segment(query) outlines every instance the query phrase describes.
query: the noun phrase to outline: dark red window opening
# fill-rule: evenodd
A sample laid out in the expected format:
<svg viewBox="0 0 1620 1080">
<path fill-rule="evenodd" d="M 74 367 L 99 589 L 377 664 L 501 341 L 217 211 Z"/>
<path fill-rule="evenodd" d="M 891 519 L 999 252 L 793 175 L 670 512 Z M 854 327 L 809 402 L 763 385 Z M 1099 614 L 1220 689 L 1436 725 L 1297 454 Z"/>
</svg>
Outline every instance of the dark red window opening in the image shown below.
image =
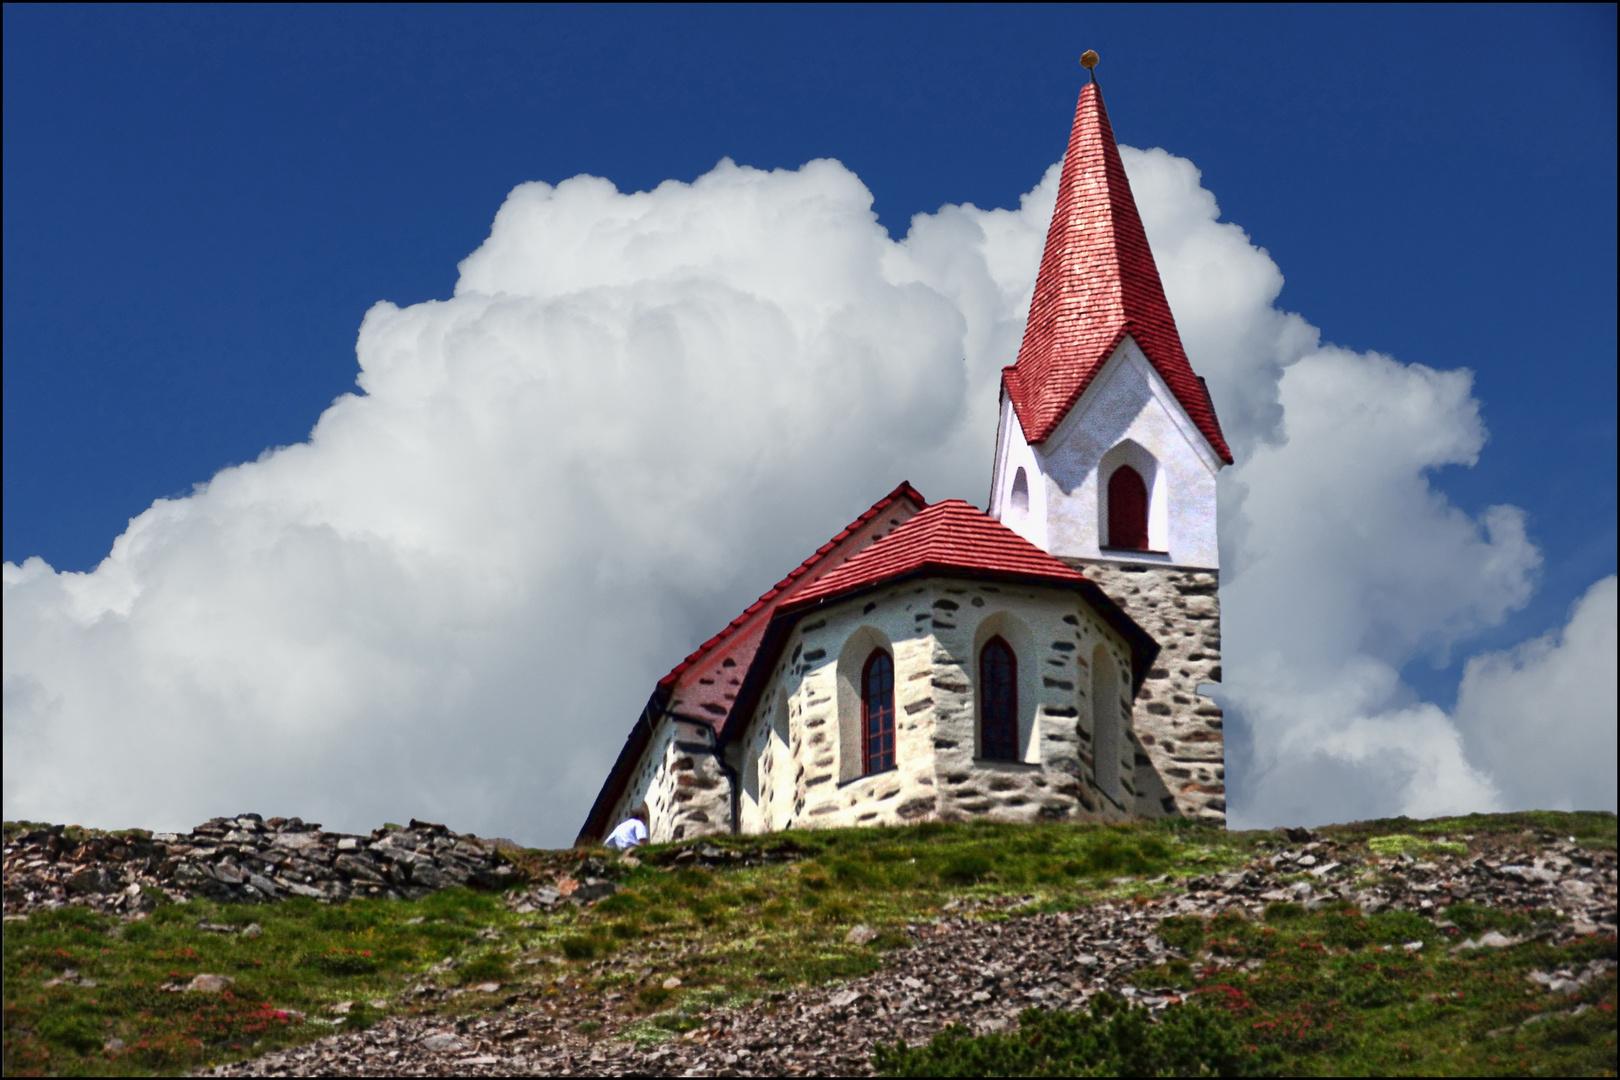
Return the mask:
<svg viewBox="0 0 1620 1080">
<path fill-rule="evenodd" d="M 866 663 L 862 676 L 863 774 L 871 774 L 895 768 L 894 664 L 888 653 L 880 649 L 872 654 Z"/>
<path fill-rule="evenodd" d="M 980 667 L 981 707 L 981 754 L 985 759 L 1017 761 L 1017 712 L 1016 661 L 1013 651 L 1000 636 L 991 639 L 982 649 Z"/>
<path fill-rule="evenodd" d="M 1146 486 L 1140 474 L 1130 465 L 1122 465 L 1113 472 L 1108 483 L 1108 547 L 1148 551 L 1148 502 Z"/>
</svg>

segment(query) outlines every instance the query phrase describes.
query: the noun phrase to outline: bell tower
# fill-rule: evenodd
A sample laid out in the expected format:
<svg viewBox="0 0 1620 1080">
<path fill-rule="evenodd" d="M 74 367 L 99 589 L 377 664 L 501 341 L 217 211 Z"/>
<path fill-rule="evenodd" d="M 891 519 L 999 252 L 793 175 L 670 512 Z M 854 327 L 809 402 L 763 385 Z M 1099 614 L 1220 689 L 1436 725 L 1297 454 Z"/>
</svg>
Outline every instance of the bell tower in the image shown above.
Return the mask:
<svg viewBox="0 0 1620 1080">
<path fill-rule="evenodd" d="M 1023 342 L 1015 364 L 1004 369 L 989 513 L 1027 539 L 1085 573 L 1159 641 L 1162 652 L 1135 699 L 1133 720 L 1141 768 L 1152 766 L 1171 788 L 1143 813 L 1168 812 L 1225 821 L 1223 721 L 1220 708 L 1197 692 L 1201 685 L 1221 681 L 1216 472 L 1233 461 L 1207 390 L 1186 356 L 1120 157 L 1100 90 L 1093 76 L 1080 94 Z M 1081 63 L 1094 70 L 1098 55 L 1088 50 Z"/>
</svg>

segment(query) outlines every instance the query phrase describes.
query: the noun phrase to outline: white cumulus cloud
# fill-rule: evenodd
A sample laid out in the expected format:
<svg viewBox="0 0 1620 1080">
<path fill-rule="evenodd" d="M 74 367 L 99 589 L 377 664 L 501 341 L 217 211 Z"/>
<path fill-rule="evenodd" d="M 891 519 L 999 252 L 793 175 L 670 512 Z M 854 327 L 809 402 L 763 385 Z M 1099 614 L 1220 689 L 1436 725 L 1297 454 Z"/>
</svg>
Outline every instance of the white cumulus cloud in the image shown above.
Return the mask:
<svg viewBox="0 0 1620 1080">
<path fill-rule="evenodd" d="M 1613 811 L 1616 807 L 1617 677 L 1617 579 L 1612 574 L 1593 585 L 1576 604 L 1565 627 L 1509 650 L 1474 657 L 1466 664 L 1455 712 L 1467 743 L 1497 779 L 1508 808 L 1592 809 Z"/>
<path fill-rule="evenodd" d="M 1056 167 L 1012 210 L 942 207 L 896 242 L 877 223 L 865 185 L 833 160 L 768 173 L 724 162 L 697 181 L 628 194 L 592 177 L 515 188 L 448 300 L 370 310 L 358 334 L 359 388 L 321 415 L 307 441 L 222 471 L 188 497 L 154 502 L 91 573 L 58 573 L 38 559 L 4 566 L 5 816 L 170 828 L 253 808 L 356 830 L 413 815 L 542 844 L 569 841 L 656 677 L 900 478 L 932 497 L 983 499 L 989 481 L 999 368 L 1015 357 L 1055 191 Z M 1473 462 L 1485 437 L 1466 376 L 1320 346 L 1314 327 L 1274 306 L 1284 279 L 1270 257 L 1219 215 L 1193 164 L 1162 151 L 1124 153 L 1190 354 L 1209 381 L 1240 464 L 1223 479 L 1227 701 L 1233 708 L 1234 820 L 1302 820 L 1494 806 L 1516 783 L 1503 720 L 1469 719 L 1469 739 L 1442 710 L 1413 700 L 1396 673 L 1411 656 L 1442 652 L 1525 601 L 1538 559 L 1518 512 L 1505 506 L 1470 519 L 1428 486 L 1429 469 Z M 1564 643 L 1471 665 L 1469 680 L 1579 680 L 1583 664 L 1548 660 L 1588 641 L 1573 623 Z M 1584 745 L 1592 724 L 1566 724 L 1561 745 Z M 1614 746 L 1611 660 L 1607 746 Z"/>
</svg>

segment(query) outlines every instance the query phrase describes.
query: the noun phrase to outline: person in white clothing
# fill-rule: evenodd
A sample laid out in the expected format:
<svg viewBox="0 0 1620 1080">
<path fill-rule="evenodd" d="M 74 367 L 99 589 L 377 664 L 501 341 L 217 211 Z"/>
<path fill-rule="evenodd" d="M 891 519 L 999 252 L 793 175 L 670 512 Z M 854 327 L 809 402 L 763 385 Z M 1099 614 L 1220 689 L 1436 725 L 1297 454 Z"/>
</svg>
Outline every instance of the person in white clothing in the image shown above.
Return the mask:
<svg viewBox="0 0 1620 1080">
<path fill-rule="evenodd" d="M 634 808 L 626 819 L 614 829 L 605 842 L 606 846 L 622 851 L 631 849 L 647 842 L 649 834 L 647 822 L 649 814 L 644 804 Z"/>
</svg>

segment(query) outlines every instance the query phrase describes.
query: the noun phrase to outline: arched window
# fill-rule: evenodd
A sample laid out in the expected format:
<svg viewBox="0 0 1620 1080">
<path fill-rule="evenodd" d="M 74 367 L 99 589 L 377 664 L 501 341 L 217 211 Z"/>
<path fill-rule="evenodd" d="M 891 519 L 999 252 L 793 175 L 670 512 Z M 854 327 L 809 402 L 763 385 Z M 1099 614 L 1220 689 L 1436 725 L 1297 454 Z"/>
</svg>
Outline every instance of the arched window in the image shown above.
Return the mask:
<svg viewBox="0 0 1620 1080">
<path fill-rule="evenodd" d="M 1024 467 L 1019 467 L 1016 471 L 1011 491 L 1010 504 L 1013 521 L 1021 521 L 1028 516 L 1029 509 L 1029 486 L 1027 477 Z"/>
<path fill-rule="evenodd" d="M 1120 465 L 1111 475 L 1108 482 L 1108 547 L 1143 550 L 1148 550 L 1148 496 L 1146 486 L 1140 473 L 1129 465 Z"/>
<path fill-rule="evenodd" d="M 1018 724 L 1016 660 L 1012 648 L 998 635 L 985 644 L 980 654 L 981 756 L 988 759 L 1011 761 L 1018 760 L 1017 747 Z"/>
<path fill-rule="evenodd" d="M 886 651 L 879 649 L 873 652 L 865 664 L 862 679 L 862 723 L 863 774 L 871 774 L 895 768 L 894 664 Z"/>
</svg>

